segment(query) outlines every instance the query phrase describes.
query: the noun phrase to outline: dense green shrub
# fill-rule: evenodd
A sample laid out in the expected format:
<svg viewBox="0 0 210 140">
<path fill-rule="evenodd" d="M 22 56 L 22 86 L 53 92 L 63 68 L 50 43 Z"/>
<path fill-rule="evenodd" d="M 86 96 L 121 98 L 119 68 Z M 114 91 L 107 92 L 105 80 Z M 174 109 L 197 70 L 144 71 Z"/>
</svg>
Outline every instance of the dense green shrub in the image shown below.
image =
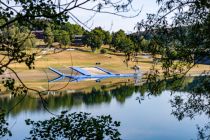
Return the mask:
<svg viewBox="0 0 210 140">
<path fill-rule="evenodd" d="M 106 49 L 101 49 L 100 52 L 101 54 L 105 54 L 107 52 Z"/>
</svg>

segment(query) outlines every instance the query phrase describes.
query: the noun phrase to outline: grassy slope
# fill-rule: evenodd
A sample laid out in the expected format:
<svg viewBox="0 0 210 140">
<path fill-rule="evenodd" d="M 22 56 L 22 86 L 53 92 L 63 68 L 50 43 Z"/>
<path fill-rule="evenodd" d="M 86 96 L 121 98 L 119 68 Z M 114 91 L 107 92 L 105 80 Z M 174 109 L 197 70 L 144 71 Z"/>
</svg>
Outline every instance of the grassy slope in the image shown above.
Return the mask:
<svg viewBox="0 0 210 140">
<path fill-rule="evenodd" d="M 135 72 L 129 68 L 134 65 L 134 63 L 129 63 L 129 67 L 128 66 L 127 68 L 125 63 L 123 63 L 124 58 L 123 56 L 119 56 L 108 54 L 106 54 L 92 53 L 89 48 L 78 48 L 81 50 L 69 50 L 49 55 L 41 55 L 41 57 L 37 57 L 37 59 L 35 63 L 35 69 L 33 70 L 28 70 L 26 66 L 23 64 L 13 64 L 12 67 L 13 68 L 17 71 L 20 77 L 28 86 L 33 87 L 39 87 L 39 89 L 43 89 L 42 88 L 46 89 L 47 88 L 47 84 L 48 76 L 50 80 L 51 79 L 57 76 L 57 75 L 50 71 L 48 70 L 48 66 L 56 68 L 66 73 L 71 73 L 68 69 L 69 66 L 73 66 L 90 67 L 95 66 L 96 61 L 101 63 L 100 67 L 102 67 L 114 72 L 119 73 L 131 73 Z M 84 88 L 88 86 L 92 86 L 96 84 L 94 80 L 89 82 L 84 82 L 77 84 L 79 83 L 71 83 L 69 87 L 69 89 L 71 89 Z M 55 89 L 56 89 L 64 86 L 66 82 L 65 80 L 64 82 L 52 83 L 49 85 Z M 112 80 L 108 79 L 110 80 L 103 80 L 102 84 L 106 84 L 116 82 L 124 82 L 118 79 Z M 53 53 L 53 50 L 51 50 L 46 52 L 49 53 Z M 126 80 L 124 79 L 124 81 L 128 81 Z M 6 75 L 10 76 L 9 74 Z"/>
</svg>

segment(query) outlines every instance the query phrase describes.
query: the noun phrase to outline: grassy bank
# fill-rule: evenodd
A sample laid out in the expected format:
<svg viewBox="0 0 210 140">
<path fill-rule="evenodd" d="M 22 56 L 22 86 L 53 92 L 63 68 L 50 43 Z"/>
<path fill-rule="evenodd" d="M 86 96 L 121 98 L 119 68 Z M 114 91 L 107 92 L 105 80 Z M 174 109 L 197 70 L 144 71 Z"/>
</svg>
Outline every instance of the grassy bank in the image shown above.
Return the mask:
<svg viewBox="0 0 210 140">
<path fill-rule="evenodd" d="M 48 89 L 48 80 L 56 77 L 57 75 L 52 72 L 48 70 L 48 66 L 56 68 L 66 73 L 70 73 L 68 66 L 92 67 L 96 65 L 96 63 L 100 63 L 99 66 L 109 70 L 116 73 L 134 73 L 134 70 L 131 68 L 135 65 L 138 65 L 143 72 L 148 72 L 152 66 L 152 58 L 144 55 L 138 55 L 138 63 L 134 62 L 129 62 L 127 66 L 124 62 L 125 57 L 121 53 L 116 54 L 109 52 L 105 54 L 101 54 L 98 52 L 95 53 L 91 52 L 90 48 L 82 47 L 77 48 L 71 47 L 73 48 L 62 51 L 57 50 L 55 51 L 60 53 L 54 53 L 54 50 L 50 49 L 43 49 L 40 54 L 41 55 L 36 57 L 35 65 L 35 69 L 30 70 L 23 64 L 12 64 L 11 67 L 15 69 L 20 77 L 28 86 L 33 87 L 38 87 L 38 89 Z M 67 88 L 72 89 L 83 88 L 91 86 L 96 83 L 94 81 L 83 83 L 84 82 L 78 83 L 72 83 L 67 86 Z M 206 71 L 210 70 L 210 66 L 204 65 L 198 65 L 191 70 L 190 70 L 189 74 L 197 74 L 203 72 L 205 69 Z M 49 87 L 53 88 L 56 84 L 56 89 L 60 88 L 65 85 L 66 81 L 56 83 L 50 83 Z M 113 83 L 122 81 L 118 79 L 110 79 L 108 80 L 104 80 L 101 84 L 107 84 L 111 82 Z M 6 76 L 12 76 L 8 72 Z M 157 67 L 161 70 L 161 65 Z M 32 51 L 40 51 L 40 49 Z"/>
</svg>

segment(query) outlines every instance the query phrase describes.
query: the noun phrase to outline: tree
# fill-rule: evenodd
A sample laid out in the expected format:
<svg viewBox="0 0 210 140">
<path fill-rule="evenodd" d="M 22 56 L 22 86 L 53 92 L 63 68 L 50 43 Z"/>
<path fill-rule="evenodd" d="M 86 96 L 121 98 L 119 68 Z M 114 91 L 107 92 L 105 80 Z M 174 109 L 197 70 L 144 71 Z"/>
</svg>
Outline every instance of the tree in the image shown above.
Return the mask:
<svg viewBox="0 0 210 140">
<path fill-rule="evenodd" d="M 70 36 L 67 31 L 62 30 L 58 33 L 60 33 L 61 37 L 60 43 L 66 46 L 67 45 L 70 43 Z"/>
<path fill-rule="evenodd" d="M 46 42 L 48 46 L 51 46 L 54 41 L 54 36 L 52 30 L 50 26 L 49 26 L 47 27 L 46 27 L 44 31 L 45 39 L 44 38 L 45 44 Z"/>
<path fill-rule="evenodd" d="M 130 61 L 130 57 L 134 50 L 134 45 L 133 41 L 129 38 L 127 37 L 120 41 L 119 45 L 118 43 L 118 47 L 120 48 L 120 51 L 124 52 L 126 57 L 126 61 Z"/>
<path fill-rule="evenodd" d="M 148 14 L 147 20 L 143 20 L 137 24 L 139 30 L 144 32 L 146 35 L 150 34 L 152 40 L 152 44 L 156 49 L 159 48 L 158 50 L 161 55 L 160 61 L 162 62 L 162 66 L 167 76 L 170 76 L 171 71 L 176 67 L 177 60 L 184 62 L 187 69 L 182 72 L 186 73 L 195 65 L 194 62 L 196 58 L 194 56 L 198 55 L 199 56 L 204 56 L 209 55 L 209 50 L 210 36 L 209 32 L 210 28 L 210 8 L 210 3 L 206 0 L 190 0 L 186 1 L 182 0 L 159 0 L 157 1 L 160 6 L 158 13 L 154 14 Z M 171 21 L 169 23 L 169 17 Z"/>
<path fill-rule="evenodd" d="M 115 33 L 113 33 L 112 38 L 112 45 L 115 49 L 115 50 L 119 51 L 122 49 L 120 47 L 121 41 L 125 39 L 126 37 L 126 35 L 124 31 L 122 30 L 120 30 Z"/>
<path fill-rule="evenodd" d="M 28 68 L 33 68 L 33 62 L 35 58 L 34 59 L 34 54 L 26 50 L 29 50 L 35 46 L 35 42 L 36 40 L 34 35 L 25 27 L 21 27 L 13 25 L 11 25 L 10 28 L 5 28 L 1 30 L 0 39 L 1 44 L 0 45 L 0 53 L 3 58 L 0 64 L 0 68 L 1 74 L 5 71 L 9 64 L 13 62 L 21 63 L 25 63 Z"/>
<path fill-rule="evenodd" d="M 60 43 L 65 46 L 69 44 L 70 42 L 70 36 L 68 32 L 64 30 L 54 30 L 54 39 L 55 41 Z"/>
<path fill-rule="evenodd" d="M 111 42 L 110 41 L 110 37 L 109 32 L 104 31 L 101 27 L 97 27 L 95 28 L 89 32 L 84 33 L 84 37 L 85 35 L 83 42 L 88 46 L 90 46 L 93 52 L 97 49 L 100 49 L 103 44 Z"/>
<path fill-rule="evenodd" d="M 132 41 L 133 41 L 134 45 L 134 51 L 136 54 L 135 53 L 136 57 L 139 51 L 140 53 L 141 48 L 141 44 L 140 40 L 141 36 L 139 37 L 138 35 L 134 34 L 130 34 L 129 36 Z"/>
<path fill-rule="evenodd" d="M 102 43 L 103 43 L 101 35 L 102 35 L 100 31 L 94 30 L 93 30 L 87 34 L 86 33 L 86 37 L 84 38 L 86 38 L 85 42 L 87 46 L 90 46 L 92 51 L 94 52 L 101 47 Z"/>
<path fill-rule="evenodd" d="M 105 45 L 110 45 L 112 41 L 112 37 L 109 31 L 104 31 L 104 37 L 105 35 L 104 41 L 103 41 Z"/>
<path fill-rule="evenodd" d="M 29 139 L 58 139 L 62 138 L 63 139 L 106 139 L 106 138 L 115 140 L 116 139 L 120 139 L 120 134 L 116 128 L 120 126 L 120 122 L 114 121 L 111 120 L 113 119 L 109 116 L 103 116 L 91 117 L 90 114 L 86 113 L 75 113 L 67 114 L 67 111 L 63 111 L 59 116 L 51 118 L 52 119 L 41 121 L 35 122 L 30 120 L 26 120 L 26 124 L 32 126 L 32 130 L 30 132 L 30 137 L 26 139 Z"/>
<path fill-rule="evenodd" d="M 91 31 L 91 32 L 96 35 L 101 39 L 103 44 L 104 44 L 105 36 L 104 32 L 105 32 L 101 27 L 97 27 L 95 28 Z"/>
<path fill-rule="evenodd" d="M 113 47 L 118 51 L 124 52 L 126 57 L 126 61 L 130 61 L 130 57 L 132 53 L 133 53 L 135 48 L 134 43 L 128 36 L 126 36 L 125 32 L 122 30 L 117 31 L 119 32 L 113 33 L 112 42 Z"/>
<path fill-rule="evenodd" d="M 103 42 L 104 45 L 109 45 L 111 42 L 112 37 L 111 36 L 109 31 L 106 31 L 101 28 L 101 27 L 98 27 L 94 28 L 94 31 L 97 32 L 97 33 L 101 38 Z"/>
<path fill-rule="evenodd" d="M 148 52 L 149 50 L 149 48 L 150 40 L 144 39 L 145 38 L 140 38 L 141 42 L 140 43 L 140 49 L 143 51 Z"/>
<path fill-rule="evenodd" d="M 65 24 L 61 26 L 61 29 L 66 31 L 66 33 L 67 31 L 70 37 L 70 40 L 71 42 L 74 41 L 74 36 L 77 35 L 83 35 L 84 31 L 84 27 L 83 29 L 80 25 L 76 24 L 72 24 L 68 22 L 65 22 L 67 23 L 63 23 Z"/>
<path fill-rule="evenodd" d="M 72 24 L 68 22 L 67 22 L 63 25 L 62 25 L 61 29 L 62 27 L 62 29 L 67 31 L 68 32 L 70 33 L 68 34 L 75 35 L 82 35 L 84 32 L 84 30 L 80 25 L 76 24 Z"/>
</svg>

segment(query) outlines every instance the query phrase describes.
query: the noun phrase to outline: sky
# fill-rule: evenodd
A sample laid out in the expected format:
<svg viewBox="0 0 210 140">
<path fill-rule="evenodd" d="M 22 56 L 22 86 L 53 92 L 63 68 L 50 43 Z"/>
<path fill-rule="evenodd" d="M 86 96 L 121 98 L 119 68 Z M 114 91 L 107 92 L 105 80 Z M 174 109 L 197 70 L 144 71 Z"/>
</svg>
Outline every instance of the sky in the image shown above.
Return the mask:
<svg viewBox="0 0 210 140">
<path fill-rule="evenodd" d="M 157 6 L 156 0 L 133 0 L 132 4 L 134 11 L 127 12 L 122 14 L 126 16 L 132 16 L 136 15 L 141 9 L 141 13 L 136 17 L 132 18 L 124 18 L 119 16 L 108 14 L 99 13 L 95 14 L 94 12 L 90 12 L 80 9 L 76 8 L 70 11 L 73 15 L 77 17 L 82 23 L 84 23 L 92 17 L 93 17 L 90 21 L 85 24 L 86 26 L 80 24 L 82 26 L 86 29 L 92 29 L 95 27 L 101 27 L 105 30 L 107 30 L 111 32 L 113 31 L 117 31 L 121 29 L 122 29 L 127 33 L 135 32 L 134 26 L 135 27 L 138 21 L 139 23 L 141 20 L 146 18 L 146 13 L 156 13 L 158 9 L 158 4 Z M 88 7 L 92 7 L 93 3 L 95 5 L 93 1 L 89 2 L 85 5 L 82 6 L 86 8 Z M 17 7 L 15 7 L 16 10 L 20 10 L 16 4 L 15 5 L 14 1 L 11 1 L 10 4 Z M 66 4 L 64 3 L 71 1 L 69 0 L 61 0 L 61 4 Z M 73 20 L 69 19 L 69 20 L 71 23 L 75 23 Z M 58 0 L 54 0 L 56 4 L 58 1 Z M 83 0 L 79 0 L 79 2 L 85 1 Z M 118 0 L 111 0 L 114 1 L 120 1 Z M 3 2 L 6 2 L 6 0 L 3 0 Z M 110 9 L 107 9 L 107 11 L 110 11 Z M 80 23 L 78 21 L 77 24 L 79 24 Z M 99 1 L 103 1 L 101 0 L 96 0 Z M 127 0 L 123 0 L 121 1 L 125 1 Z M 95 15 L 94 17 L 92 16 Z"/>
<path fill-rule="evenodd" d="M 95 27 L 99 27 L 99 26 L 106 30 L 111 31 L 117 31 L 121 29 L 122 29 L 127 33 L 134 32 L 135 30 L 134 28 L 138 21 L 139 23 L 141 20 L 146 18 L 146 13 L 156 13 L 158 9 L 158 4 L 157 6 L 156 0 L 133 0 L 132 6 L 133 4 L 133 9 L 137 11 L 126 12 L 128 13 L 122 13 L 123 15 L 132 16 L 137 14 L 140 9 L 141 11 L 141 12 L 137 17 L 131 18 L 124 18 L 119 16 L 108 14 L 98 13 L 87 23 L 87 27 L 91 28 L 92 29 Z M 92 12 L 88 12 L 80 9 L 76 9 L 72 11 L 72 12 L 80 21 L 85 22 L 93 16 L 95 14 Z M 70 18 L 70 22 L 74 22 L 71 20 Z"/>
</svg>

